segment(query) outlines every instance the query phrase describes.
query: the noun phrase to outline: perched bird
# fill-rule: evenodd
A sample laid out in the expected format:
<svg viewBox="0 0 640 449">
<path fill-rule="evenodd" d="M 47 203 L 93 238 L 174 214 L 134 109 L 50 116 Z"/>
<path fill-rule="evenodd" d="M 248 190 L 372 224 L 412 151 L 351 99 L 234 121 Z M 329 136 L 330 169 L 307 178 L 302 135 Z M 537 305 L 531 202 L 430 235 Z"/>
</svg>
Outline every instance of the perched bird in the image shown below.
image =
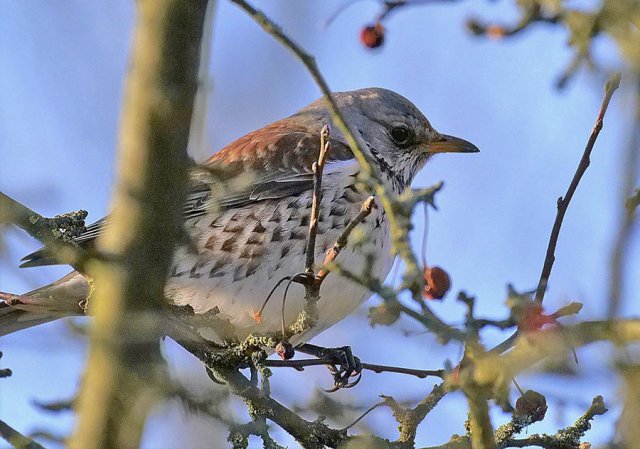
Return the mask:
<svg viewBox="0 0 640 449">
<path fill-rule="evenodd" d="M 280 330 L 281 302 L 271 301 L 257 320 L 256 315 L 270 290 L 283 278 L 301 272 L 304 266 L 313 188 L 312 164 L 318 159 L 321 129 L 331 121 L 324 99 L 320 99 L 291 116 L 252 132 L 231 143 L 202 164 L 191 169 L 190 192 L 184 208 L 184 224 L 192 243 L 176 247 L 172 268 L 165 290 L 167 301 L 197 318 L 195 326 L 205 337 L 219 339 L 241 338 L 249 334 Z M 416 106 L 399 94 L 381 87 L 333 94 L 335 101 L 359 141 L 373 169 L 388 190 L 398 194 L 409 187 L 416 174 L 434 154 L 445 152 L 477 152 L 478 148 L 465 140 L 438 133 Z M 343 136 L 335 128 L 330 135 L 331 148 L 324 171 L 321 209 L 316 245 L 317 264 L 321 264 L 324 256 L 369 195 L 356 179 L 360 168 Z M 73 272 L 54 283 L 23 295 L 0 293 L 0 336 L 64 316 L 83 313 L 80 305 L 88 296 L 88 284 L 81 274 Z M 345 248 L 337 261 L 357 273 L 364 269 L 367 257 L 373 258 L 371 276 L 384 280 L 394 262 L 390 249 L 389 223 L 382 206 L 374 209 L 361 226 L 367 238 L 363 244 Z M 317 325 L 292 343 L 304 342 L 351 314 L 371 293 L 365 288 L 331 274 L 322 285 Z M 292 322 L 304 306 L 304 287 L 293 284 L 288 294 L 284 314 L 286 323 Z M 80 246 L 89 247 L 108 223 L 107 218 L 90 225 L 76 240 Z M 24 267 L 54 264 L 55 260 L 42 250 L 25 257 Z"/>
</svg>

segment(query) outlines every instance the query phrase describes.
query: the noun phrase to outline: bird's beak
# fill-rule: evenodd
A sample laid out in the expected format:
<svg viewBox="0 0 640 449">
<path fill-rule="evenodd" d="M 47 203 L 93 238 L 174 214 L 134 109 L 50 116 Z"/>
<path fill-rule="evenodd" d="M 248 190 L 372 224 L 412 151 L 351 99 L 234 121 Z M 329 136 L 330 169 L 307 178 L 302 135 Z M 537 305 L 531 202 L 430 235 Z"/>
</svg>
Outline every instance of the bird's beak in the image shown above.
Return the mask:
<svg viewBox="0 0 640 449">
<path fill-rule="evenodd" d="M 475 145 L 463 139 L 448 135 L 440 134 L 437 138 L 429 143 L 427 149 L 427 153 L 433 154 L 438 153 L 476 153 L 480 151 Z"/>
</svg>

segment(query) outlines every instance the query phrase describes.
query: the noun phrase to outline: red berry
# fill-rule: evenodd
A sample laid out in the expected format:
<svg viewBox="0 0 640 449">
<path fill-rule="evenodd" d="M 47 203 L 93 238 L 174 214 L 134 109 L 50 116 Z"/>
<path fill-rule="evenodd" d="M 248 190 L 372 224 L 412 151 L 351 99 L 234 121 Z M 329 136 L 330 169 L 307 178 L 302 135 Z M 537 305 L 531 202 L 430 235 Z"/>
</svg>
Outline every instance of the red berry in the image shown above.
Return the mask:
<svg viewBox="0 0 640 449">
<path fill-rule="evenodd" d="M 450 278 L 447 272 L 443 269 L 439 267 L 427 267 L 424 271 L 425 287 L 423 293 L 423 297 L 429 300 L 438 299 L 442 299 L 446 294 L 450 288 L 451 284 Z"/>
<path fill-rule="evenodd" d="M 360 32 L 360 40 L 365 47 L 372 49 L 380 47 L 384 41 L 384 33 L 385 31 L 383 25 L 379 22 L 374 23 L 376 24 L 365 26 Z"/>
</svg>

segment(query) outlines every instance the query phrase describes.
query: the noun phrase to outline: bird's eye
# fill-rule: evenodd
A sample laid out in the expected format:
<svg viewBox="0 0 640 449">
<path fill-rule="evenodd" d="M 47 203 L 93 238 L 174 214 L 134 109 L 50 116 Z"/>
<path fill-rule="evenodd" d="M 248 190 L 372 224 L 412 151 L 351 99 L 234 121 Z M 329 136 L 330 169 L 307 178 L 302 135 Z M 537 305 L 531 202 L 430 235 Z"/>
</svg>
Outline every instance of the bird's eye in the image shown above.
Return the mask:
<svg viewBox="0 0 640 449">
<path fill-rule="evenodd" d="M 391 137 L 395 143 L 401 146 L 409 144 L 410 138 L 410 132 L 406 127 L 402 126 L 396 126 L 391 131 Z"/>
</svg>

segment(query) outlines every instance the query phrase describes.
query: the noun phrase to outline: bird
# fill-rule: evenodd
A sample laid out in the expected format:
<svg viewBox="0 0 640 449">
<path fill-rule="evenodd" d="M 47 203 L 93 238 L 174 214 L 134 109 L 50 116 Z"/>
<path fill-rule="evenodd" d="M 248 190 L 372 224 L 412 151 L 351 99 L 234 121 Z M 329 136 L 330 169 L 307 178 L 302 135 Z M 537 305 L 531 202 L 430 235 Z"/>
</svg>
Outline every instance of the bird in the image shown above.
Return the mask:
<svg viewBox="0 0 640 449">
<path fill-rule="evenodd" d="M 305 291 L 302 285 L 291 285 L 283 312 L 275 300 L 260 311 L 268 292 L 280 281 L 303 270 L 314 183 L 313 164 L 318 158 L 323 126 L 333 124 L 326 99 L 321 98 L 288 117 L 269 124 L 230 143 L 201 164 L 194 164 L 189 173 L 189 191 L 182 214 L 188 241 L 176 246 L 165 290 L 166 299 L 171 307 L 193 317 L 193 326 L 203 337 L 223 342 L 241 339 L 248 335 L 278 331 L 282 322 L 291 323 L 305 306 Z M 388 192 L 397 195 L 408 189 L 419 170 L 436 154 L 449 152 L 474 153 L 480 150 L 465 139 L 438 133 L 414 103 L 394 91 L 374 87 L 333 93 L 332 98 L 357 139 L 372 170 Z M 317 266 L 371 193 L 359 180 L 361 168 L 342 133 L 332 128 L 328 153 L 322 181 L 322 195 L 315 252 Z M 90 289 L 83 274 L 73 271 L 53 283 L 21 295 L 0 292 L 0 336 L 66 316 L 81 314 Z M 358 245 L 346 246 L 336 261 L 358 273 L 369 266 L 372 278 L 384 280 L 393 265 L 389 220 L 383 206 L 378 205 L 360 226 L 366 239 Z M 304 343 L 349 315 L 371 296 L 369 289 L 332 274 L 322 283 L 316 326 L 294 337 L 293 345 Z M 90 248 L 110 221 L 106 217 L 86 227 L 75 240 L 80 247 Z M 22 267 L 43 266 L 58 263 L 44 249 L 24 257 Z"/>
</svg>

